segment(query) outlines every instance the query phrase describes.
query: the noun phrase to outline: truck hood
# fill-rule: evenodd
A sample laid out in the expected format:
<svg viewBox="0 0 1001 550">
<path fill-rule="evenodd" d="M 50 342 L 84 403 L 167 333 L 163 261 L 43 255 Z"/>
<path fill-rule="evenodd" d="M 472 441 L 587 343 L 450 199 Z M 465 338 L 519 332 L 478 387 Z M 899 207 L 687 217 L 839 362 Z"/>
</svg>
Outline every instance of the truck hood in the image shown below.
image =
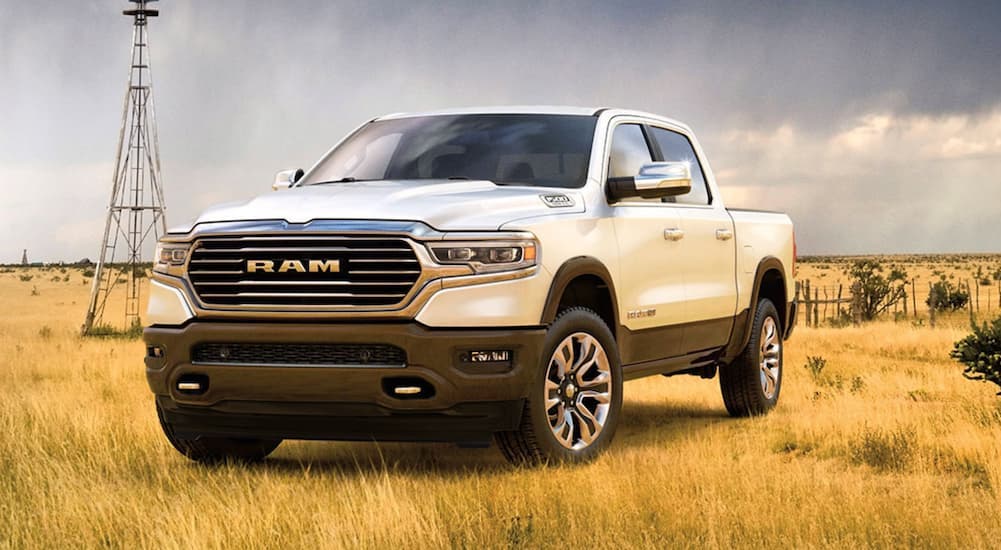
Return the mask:
<svg viewBox="0 0 1001 550">
<path fill-rule="evenodd" d="M 208 209 L 189 226 L 171 229 L 171 233 L 187 233 L 197 224 L 214 222 L 281 219 L 291 223 L 304 223 L 314 220 L 394 220 L 421 221 L 439 230 L 495 230 L 512 220 L 549 214 L 582 213 L 585 209 L 582 193 L 578 190 L 522 186 L 499 186 L 487 181 L 419 180 L 336 183 L 299 187 L 258 196 L 248 201 L 223 204 Z"/>
</svg>

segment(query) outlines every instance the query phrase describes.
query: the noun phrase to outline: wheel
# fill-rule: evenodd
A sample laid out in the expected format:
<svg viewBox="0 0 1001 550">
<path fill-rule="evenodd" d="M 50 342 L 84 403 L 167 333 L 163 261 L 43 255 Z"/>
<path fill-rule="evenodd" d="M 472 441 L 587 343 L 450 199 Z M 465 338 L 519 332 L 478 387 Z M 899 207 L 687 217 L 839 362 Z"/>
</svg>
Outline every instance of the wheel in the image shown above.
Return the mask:
<svg viewBox="0 0 1001 550">
<path fill-rule="evenodd" d="M 182 438 L 177 436 L 172 427 L 166 420 L 161 407 L 157 403 L 157 411 L 160 425 L 168 440 L 174 448 L 189 459 L 202 463 L 215 463 L 224 462 L 228 460 L 242 462 L 256 462 L 262 460 L 279 446 L 283 440 L 269 439 L 200 437 L 195 439 Z"/>
<path fill-rule="evenodd" d="M 589 309 L 576 307 L 564 310 L 548 329 L 544 342 L 544 362 L 540 367 L 532 385 L 518 430 L 496 434 L 496 441 L 509 461 L 518 464 L 536 464 L 554 462 L 584 462 L 594 458 L 610 444 L 616 429 L 622 404 L 622 379 L 620 359 L 615 341 L 609 328 L 597 314 Z"/>
<path fill-rule="evenodd" d="M 768 299 L 761 299 L 757 306 L 751 329 L 751 335 L 747 345 L 740 355 L 730 364 L 720 368 L 720 383 L 723 399 L 727 410 L 731 416 L 741 417 L 766 414 L 776 405 L 781 388 L 783 356 L 781 327 L 777 310 L 774 304 Z"/>
</svg>

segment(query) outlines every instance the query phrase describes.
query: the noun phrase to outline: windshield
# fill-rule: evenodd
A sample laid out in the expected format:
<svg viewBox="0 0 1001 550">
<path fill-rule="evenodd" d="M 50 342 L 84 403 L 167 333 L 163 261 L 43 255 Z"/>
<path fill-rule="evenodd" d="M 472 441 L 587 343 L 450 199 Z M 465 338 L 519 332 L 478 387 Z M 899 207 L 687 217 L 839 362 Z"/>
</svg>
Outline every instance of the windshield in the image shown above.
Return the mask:
<svg viewBox="0 0 1001 550">
<path fill-rule="evenodd" d="M 308 185 L 345 181 L 386 180 L 430 180 L 453 179 L 487 180 L 500 184 L 577 188 L 584 185 L 596 121 L 596 117 L 573 115 L 458 115 L 417 117 L 376 121 L 364 126 L 322 160 L 302 183 Z"/>
</svg>

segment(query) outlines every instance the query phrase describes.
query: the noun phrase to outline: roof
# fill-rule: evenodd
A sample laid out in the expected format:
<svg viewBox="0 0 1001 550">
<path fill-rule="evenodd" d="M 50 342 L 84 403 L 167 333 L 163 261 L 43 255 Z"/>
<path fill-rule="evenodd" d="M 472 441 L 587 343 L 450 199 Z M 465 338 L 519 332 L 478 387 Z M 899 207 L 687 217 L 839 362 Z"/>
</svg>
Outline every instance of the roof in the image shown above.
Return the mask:
<svg viewBox="0 0 1001 550">
<path fill-rule="evenodd" d="M 546 106 L 489 106 L 456 108 L 423 112 L 405 113 L 396 113 L 378 117 L 373 120 L 382 120 L 429 116 L 440 116 L 472 114 L 526 114 L 596 116 L 600 113 L 606 113 L 611 116 L 636 116 L 658 120 L 684 129 L 691 133 L 691 128 L 680 121 L 659 115 L 636 110 L 609 108 L 565 106 Z"/>
<path fill-rule="evenodd" d="M 378 120 L 405 118 L 424 116 L 457 115 L 468 114 L 541 114 L 594 116 L 601 108 L 565 106 L 482 106 L 476 107 L 454 108 L 424 112 L 406 113 L 396 113 L 378 117 Z"/>
</svg>

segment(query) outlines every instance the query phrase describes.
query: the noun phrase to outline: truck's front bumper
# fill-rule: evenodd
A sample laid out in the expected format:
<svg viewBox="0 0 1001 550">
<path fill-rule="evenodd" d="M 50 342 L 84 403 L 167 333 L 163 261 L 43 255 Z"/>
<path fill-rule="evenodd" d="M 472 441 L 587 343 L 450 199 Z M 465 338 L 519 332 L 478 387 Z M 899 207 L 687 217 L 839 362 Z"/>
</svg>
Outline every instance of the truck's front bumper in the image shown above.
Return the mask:
<svg viewBox="0 0 1001 550">
<path fill-rule="evenodd" d="M 194 322 L 180 328 L 152 327 L 145 330 L 147 380 L 167 421 L 181 437 L 211 436 L 313 439 L 485 442 L 493 433 L 517 427 L 532 377 L 537 370 L 545 330 L 540 327 L 505 329 L 430 329 L 415 323 L 329 324 L 307 323 Z M 405 365 L 367 365 L 337 366 L 314 362 L 303 364 L 248 362 L 192 355 L 198 344 L 219 344 L 237 349 L 241 345 L 294 345 L 331 344 L 392 345 L 406 352 Z M 471 352 L 509 352 L 510 360 L 484 363 L 470 361 Z M 204 386 L 198 391 L 186 391 L 179 386 L 193 379 Z M 419 395 L 395 393 L 400 386 L 423 388 Z"/>
</svg>

